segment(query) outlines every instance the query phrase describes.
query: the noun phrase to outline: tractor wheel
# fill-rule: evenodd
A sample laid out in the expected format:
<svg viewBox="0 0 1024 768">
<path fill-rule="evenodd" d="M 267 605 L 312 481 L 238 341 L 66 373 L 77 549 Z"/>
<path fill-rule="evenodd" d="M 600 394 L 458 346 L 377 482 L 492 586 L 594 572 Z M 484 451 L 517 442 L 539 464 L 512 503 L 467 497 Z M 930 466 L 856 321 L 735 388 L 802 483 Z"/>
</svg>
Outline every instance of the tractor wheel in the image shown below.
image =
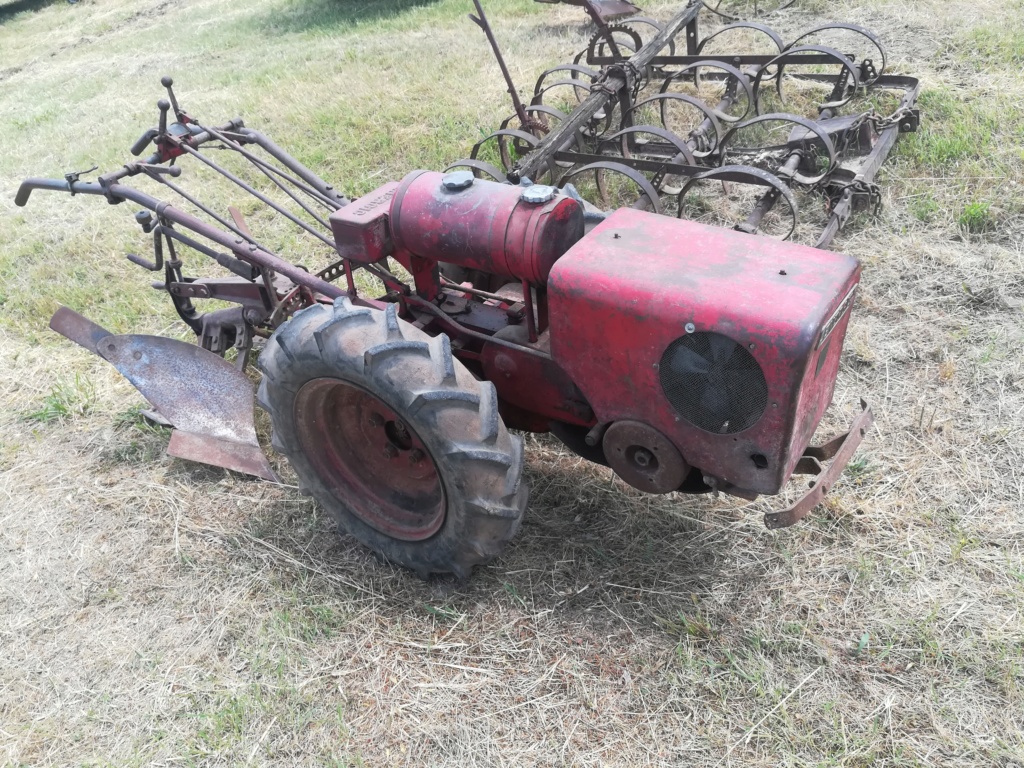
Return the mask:
<svg viewBox="0 0 1024 768">
<path fill-rule="evenodd" d="M 259 357 L 263 375 L 256 401 L 272 415 L 274 449 L 286 456 L 299 478 L 300 487 L 330 512 L 342 528 L 387 560 L 412 569 L 424 579 L 435 573 L 452 573 L 466 579 L 474 566 L 498 555 L 519 529 L 529 492 L 521 482 L 523 447 L 521 439 L 508 433 L 499 415 L 496 391 L 492 383 L 478 380 L 452 355 L 448 336 L 431 337 L 397 317 L 395 304 L 383 312 L 355 306 L 343 297 L 331 308 L 320 304 L 301 311 L 277 330 Z"/>
</svg>

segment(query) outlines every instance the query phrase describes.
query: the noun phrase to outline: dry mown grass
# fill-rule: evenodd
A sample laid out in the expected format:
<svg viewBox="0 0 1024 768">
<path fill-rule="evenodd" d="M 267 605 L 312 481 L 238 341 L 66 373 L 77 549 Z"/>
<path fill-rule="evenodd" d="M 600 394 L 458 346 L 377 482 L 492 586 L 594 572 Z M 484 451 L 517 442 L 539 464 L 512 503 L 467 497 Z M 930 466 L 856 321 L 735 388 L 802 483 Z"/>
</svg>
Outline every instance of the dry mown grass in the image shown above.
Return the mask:
<svg viewBox="0 0 1024 768">
<path fill-rule="evenodd" d="M 771 502 L 644 497 L 543 439 L 528 439 L 532 508 L 513 549 L 463 587 L 429 584 L 379 564 L 294 491 L 163 457 L 166 435 L 141 426 L 132 409 L 140 400 L 115 372 L 42 330 L 58 299 L 119 330 L 165 331 L 175 327 L 169 311 L 119 255 L 140 245 L 125 209 L 42 194 L 23 212 L 9 202 L 19 177 L 122 162 L 129 142 L 152 118 L 158 76 L 172 71 L 191 111 L 213 118 L 241 113 L 356 193 L 417 166 L 436 167 L 457 156 L 508 109 L 480 36 L 463 17 L 465 3 L 188 0 L 183 3 L 82 0 L 0 17 L 0 305 L 0 517 L 0 761 L 10 764 L 541 765 L 1019 765 L 1024 763 L 1024 523 L 1024 384 L 1022 327 L 1022 8 L 1017 0 L 800 3 L 778 23 L 789 34 L 823 15 L 873 26 L 890 46 L 894 70 L 925 78 L 923 132 L 903 140 L 884 177 L 886 211 L 844 233 L 836 246 L 865 260 L 864 287 L 849 337 L 830 426 L 842 424 L 859 394 L 874 403 L 879 424 L 825 507 L 797 528 L 767 533 L 759 515 Z M 586 31 L 574 9 L 492 0 L 489 6 L 520 83 L 578 47 Z M 227 205 L 226 191 L 211 189 L 214 204 Z M 671 3 L 648 8 L 664 18 Z"/>
</svg>

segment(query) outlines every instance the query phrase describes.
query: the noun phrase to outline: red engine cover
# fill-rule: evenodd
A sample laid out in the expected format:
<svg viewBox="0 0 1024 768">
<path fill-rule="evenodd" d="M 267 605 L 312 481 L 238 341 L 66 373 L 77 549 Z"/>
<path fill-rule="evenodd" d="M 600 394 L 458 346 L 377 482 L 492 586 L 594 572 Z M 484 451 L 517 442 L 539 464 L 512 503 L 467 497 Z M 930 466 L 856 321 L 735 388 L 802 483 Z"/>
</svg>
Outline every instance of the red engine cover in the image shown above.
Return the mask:
<svg viewBox="0 0 1024 768">
<path fill-rule="evenodd" d="M 630 209 L 617 210 L 556 262 L 549 277 L 551 347 L 554 360 L 576 381 L 601 423 L 633 418 L 659 429 L 677 446 L 688 463 L 727 484 L 758 493 L 777 493 L 788 479 L 831 400 L 842 344 L 861 267 L 855 259 L 839 254 Z"/>
</svg>

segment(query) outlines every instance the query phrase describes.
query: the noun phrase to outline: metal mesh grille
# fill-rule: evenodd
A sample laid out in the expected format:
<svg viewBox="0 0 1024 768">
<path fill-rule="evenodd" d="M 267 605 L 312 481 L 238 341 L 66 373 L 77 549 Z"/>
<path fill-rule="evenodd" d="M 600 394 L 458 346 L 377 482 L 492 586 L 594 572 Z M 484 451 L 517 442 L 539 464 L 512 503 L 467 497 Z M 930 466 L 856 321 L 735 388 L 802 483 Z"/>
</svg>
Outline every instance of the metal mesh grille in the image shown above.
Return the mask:
<svg viewBox="0 0 1024 768">
<path fill-rule="evenodd" d="M 706 431 L 722 434 L 736 433 L 751 427 L 759 420 L 767 405 L 767 384 L 762 370 L 752 355 L 739 343 L 721 334 L 710 332 L 698 332 L 683 336 L 671 343 L 663 355 L 660 364 L 660 380 L 666 396 L 678 413 L 689 422 Z"/>
</svg>

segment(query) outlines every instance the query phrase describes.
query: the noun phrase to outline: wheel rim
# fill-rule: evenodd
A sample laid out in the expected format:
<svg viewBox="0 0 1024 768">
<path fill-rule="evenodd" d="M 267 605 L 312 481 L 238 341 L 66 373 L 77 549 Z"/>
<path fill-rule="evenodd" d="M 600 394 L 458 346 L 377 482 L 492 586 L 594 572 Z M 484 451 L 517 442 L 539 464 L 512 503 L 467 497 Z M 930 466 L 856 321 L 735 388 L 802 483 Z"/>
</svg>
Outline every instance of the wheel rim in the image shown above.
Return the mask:
<svg viewBox="0 0 1024 768">
<path fill-rule="evenodd" d="M 303 452 L 332 494 L 358 517 L 376 530 L 401 540 L 421 541 L 435 534 L 444 522 L 446 505 L 443 487 L 436 465 L 422 440 L 387 403 L 364 389 L 348 382 L 332 378 L 318 378 L 308 382 L 299 390 L 295 403 L 296 426 Z"/>
</svg>

